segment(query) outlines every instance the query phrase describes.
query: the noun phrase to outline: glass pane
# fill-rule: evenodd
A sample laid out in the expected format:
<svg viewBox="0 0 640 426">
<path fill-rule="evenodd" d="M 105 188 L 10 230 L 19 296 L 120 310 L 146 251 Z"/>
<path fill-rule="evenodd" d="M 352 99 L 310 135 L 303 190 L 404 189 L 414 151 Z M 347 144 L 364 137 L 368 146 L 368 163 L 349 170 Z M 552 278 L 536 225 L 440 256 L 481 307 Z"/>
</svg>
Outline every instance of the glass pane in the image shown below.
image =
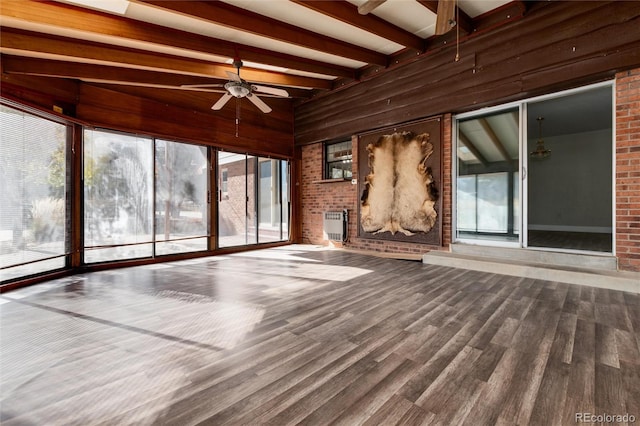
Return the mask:
<svg viewBox="0 0 640 426">
<path fill-rule="evenodd" d="M 152 256 L 153 186 L 153 152 L 151 139 L 115 133 L 87 129 L 84 133 L 84 230 L 85 262 L 90 263 Z"/>
<path fill-rule="evenodd" d="M 347 178 L 352 178 L 352 144 L 351 140 L 329 144 L 326 145 L 325 159 L 326 165 L 326 179 Z"/>
<path fill-rule="evenodd" d="M 67 169 L 65 156 L 67 135 L 67 126 L 5 106 L 0 106 L 1 139 L 0 152 L 0 216 L 0 269 L 0 280 L 7 280 L 65 267 L 66 217 L 67 213 L 66 190 Z"/>
<path fill-rule="evenodd" d="M 281 212 L 280 175 L 280 161 L 261 158 L 259 161 L 259 203 L 259 209 L 258 213 L 259 217 L 259 242 L 281 241 Z"/>
<path fill-rule="evenodd" d="M 257 164 L 256 157 L 247 155 L 247 201 L 246 206 L 247 210 L 247 225 L 246 244 L 256 244 L 258 236 L 257 233 L 257 223 L 258 219 L 257 208 Z"/>
<path fill-rule="evenodd" d="M 477 228 L 476 219 L 476 176 L 460 176 L 457 181 L 457 224 L 458 230 L 475 232 Z"/>
<path fill-rule="evenodd" d="M 457 155 L 458 170 L 456 195 L 457 205 L 457 236 L 464 238 L 476 238 L 509 241 L 519 241 L 518 233 L 520 217 L 520 205 L 518 185 L 519 153 L 519 117 L 518 108 L 468 119 L 458 122 Z"/>
<path fill-rule="evenodd" d="M 207 249 L 208 220 L 207 185 L 207 151 L 205 147 L 161 140 L 156 140 L 155 164 L 156 168 L 156 204 L 155 208 L 156 232 L 156 255 L 187 252 Z"/>
<path fill-rule="evenodd" d="M 508 194 L 508 173 L 495 173 L 493 174 L 478 175 L 477 180 L 477 232 L 507 233 L 508 215 L 508 206 L 507 202 Z"/>
<path fill-rule="evenodd" d="M 612 253 L 613 229 L 612 194 L 613 182 L 613 103 L 611 86 L 605 86 L 529 104 L 527 109 L 528 163 L 527 183 L 528 195 L 528 246 L 545 247 Z"/>
<path fill-rule="evenodd" d="M 218 200 L 218 247 L 225 247 L 242 245 L 246 244 L 247 214 L 247 183 L 246 172 L 247 162 L 246 155 L 223 152 L 218 152 L 218 186 L 220 190 Z M 225 178 L 227 184 L 222 186 Z M 226 187 L 227 191 L 223 191 Z"/>
</svg>

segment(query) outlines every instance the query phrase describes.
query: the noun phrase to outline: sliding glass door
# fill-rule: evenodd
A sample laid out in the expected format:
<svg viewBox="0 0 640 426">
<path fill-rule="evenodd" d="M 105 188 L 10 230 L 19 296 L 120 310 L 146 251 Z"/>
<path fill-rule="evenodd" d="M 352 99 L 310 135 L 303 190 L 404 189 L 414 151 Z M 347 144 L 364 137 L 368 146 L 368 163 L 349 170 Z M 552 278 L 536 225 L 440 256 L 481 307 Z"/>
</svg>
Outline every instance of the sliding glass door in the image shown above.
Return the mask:
<svg viewBox="0 0 640 426">
<path fill-rule="evenodd" d="M 611 253 L 613 249 L 613 169 L 612 88 L 610 83 L 589 88 L 544 97 L 492 109 L 488 112 L 462 114 L 456 119 L 455 239 L 461 242 L 518 247 L 546 248 Z"/>
<path fill-rule="evenodd" d="M 226 247 L 287 240 L 289 235 L 288 226 L 289 220 L 288 161 L 224 152 L 219 152 L 217 168 L 218 172 L 218 247 Z"/>
<path fill-rule="evenodd" d="M 613 168 L 612 90 L 610 85 L 589 90 L 529 103 L 526 114 L 527 124 L 527 177 L 526 181 L 527 199 L 527 231 L 525 245 L 530 247 L 601 252 L 613 252 L 613 230 L 612 191 Z"/>
<path fill-rule="evenodd" d="M 457 124 L 457 172 L 456 189 L 457 211 L 457 238 L 483 240 L 493 240 L 507 242 L 519 242 L 519 222 L 520 213 L 519 186 L 519 109 L 513 108 L 490 114 L 459 120 Z"/>
</svg>

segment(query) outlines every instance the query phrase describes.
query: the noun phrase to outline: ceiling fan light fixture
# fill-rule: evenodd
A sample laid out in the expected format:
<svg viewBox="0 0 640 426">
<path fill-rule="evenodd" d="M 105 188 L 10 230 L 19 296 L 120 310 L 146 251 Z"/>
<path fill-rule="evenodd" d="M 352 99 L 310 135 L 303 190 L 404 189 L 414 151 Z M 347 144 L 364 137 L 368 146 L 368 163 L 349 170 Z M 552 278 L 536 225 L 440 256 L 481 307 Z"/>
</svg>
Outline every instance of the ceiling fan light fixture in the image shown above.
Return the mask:
<svg viewBox="0 0 640 426">
<path fill-rule="evenodd" d="M 251 92 L 250 87 L 240 82 L 227 82 L 224 87 L 231 95 L 237 98 L 242 98 L 247 96 Z"/>
</svg>

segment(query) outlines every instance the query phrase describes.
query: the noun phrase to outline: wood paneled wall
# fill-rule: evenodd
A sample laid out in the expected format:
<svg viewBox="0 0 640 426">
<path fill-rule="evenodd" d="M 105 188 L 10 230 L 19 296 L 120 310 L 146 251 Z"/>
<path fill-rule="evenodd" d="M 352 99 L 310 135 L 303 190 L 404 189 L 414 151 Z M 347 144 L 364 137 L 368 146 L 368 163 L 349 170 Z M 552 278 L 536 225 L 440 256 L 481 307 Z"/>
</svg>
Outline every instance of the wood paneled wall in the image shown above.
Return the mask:
<svg viewBox="0 0 640 426">
<path fill-rule="evenodd" d="M 640 2 L 632 1 L 570 1 L 566 2 L 540 2 L 531 7 L 524 18 L 484 34 L 470 36 L 460 44 L 460 60 L 455 62 L 455 42 L 445 48 L 428 51 L 413 62 L 388 69 L 380 75 L 338 91 L 314 98 L 297 106 L 295 110 L 295 140 L 299 145 L 332 139 L 439 114 L 460 112 L 568 88 L 613 77 L 615 72 L 640 66 Z"/>
<path fill-rule="evenodd" d="M 263 114 L 245 99 L 240 101 L 240 118 L 237 137 L 235 124 L 236 112 L 234 99 L 221 111 L 211 111 L 211 106 L 221 94 L 162 89 L 156 89 L 89 84 L 63 79 L 2 74 L 2 95 L 38 108 L 52 112 L 54 105 L 62 107 L 67 117 L 97 127 L 102 127 L 129 132 L 147 134 L 174 140 L 198 143 L 240 152 L 289 158 L 293 158 L 293 108 L 291 100 L 270 98 L 265 100 L 274 110 L 268 114 Z"/>
</svg>

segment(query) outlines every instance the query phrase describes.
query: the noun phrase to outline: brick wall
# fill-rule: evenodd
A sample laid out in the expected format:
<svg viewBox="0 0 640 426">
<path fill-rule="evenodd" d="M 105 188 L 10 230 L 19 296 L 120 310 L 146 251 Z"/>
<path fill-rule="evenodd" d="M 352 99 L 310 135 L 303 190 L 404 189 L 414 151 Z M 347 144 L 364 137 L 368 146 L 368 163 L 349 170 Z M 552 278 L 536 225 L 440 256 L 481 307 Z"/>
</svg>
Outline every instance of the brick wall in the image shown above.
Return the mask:
<svg viewBox="0 0 640 426">
<path fill-rule="evenodd" d="M 640 69 L 620 73 L 616 75 L 616 251 L 620 270 L 640 271 Z M 443 249 L 438 247 L 357 238 L 357 205 L 359 198 L 357 187 L 349 182 L 329 183 L 313 183 L 322 180 L 322 144 L 304 146 L 302 153 L 302 215 L 303 241 L 307 243 L 328 245 L 322 234 L 322 211 L 349 209 L 349 240 L 344 246 L 360 249 L 401 253 L 423 253 L 433 249 Z M 451 142 L 451 113 L 443 117 L 443 180 L 441 190 L 443 206 L 443 246 L 447 248 L 452 239 L 451 225 L 452 221 Z M 361 179 L 357 175 L 357 139 L 353 137 L 353 168 L 354 178 Z"/>
<path fill-rule="evenodd" d="M 442 149 L 443 163 L 442 168 L 443 181 L 441 186 L 441 190 L 443 206 L 442 214 L 443 230 L 442 242 L 444 247 L 448 247 L 452 240 L 452 157 L 452 114 L 445 114 L 443 118 L 443 128 Z"/>
<path fill-rule="evenodd" d="M 343 246 L 347 248 L 392 253 L 404 253 L 421 254 L 440 247 L 419 244 L 357 238 L 358 226 L 357 210 L 359 201 L 358 185 L 353 185 L 350 181 L 325 183 L 320 182 L 323 178 L 323 144 L 317 144 L 303 146 L 301 163 L 302 171 L 301 193 L 302 227 L 303 243 L 342 246 L 344 244 L 324 240 L 322 231 L 323 223 L 322 212 L 327 211 L 336 211 L 347 209 L 349 213 L 348 240 Z M 448 184 L 448 188 L 441 188 L 444 204 L 443 208 L 443 235 L 448 236 L 444 240 L 446 246 L 450 242 L 451 229 L 451 222 L 450 165 L 443 170 L 447 174 L 443 186 Z M 443 144 L 445 158 L 450 157 L 451 143 L 450 129 L 451 119 L 450 114 L 445 121 L 445 140 Z M 362 179 L 357 175 L 358 163 L 358 154 L 357 137 L 353 136 L 352 140 L 353 164 L 353 179 Z"/>
<path fill-rule="evenodd" d="M 239 235 L 244 235 L 248 223 L 250 228 L 253 228 L 255 212 L 251 207 L 247 213 L 247 206 L 255 206 L 255 173 L 254 160 L 250 159 L 248 174 L 246 169 L 247 165 L 245 160 L 237 161 L 219 166 L 221 170 L 227 170 L 227 186 L 228 190 L 227 195 L 223 194 L 222 200 L 218 203 L 219 225 L 218 231 L 220 236 Z M 247 195 L 250 199 L 247 201 Z"/>
<path fill-rule="evenodd" d="M 627 270 L 640 271 L 640 68 L 630 71 L 616 74 L 616 251 L 619 261 L 619 268 Z"/>
</svg>

